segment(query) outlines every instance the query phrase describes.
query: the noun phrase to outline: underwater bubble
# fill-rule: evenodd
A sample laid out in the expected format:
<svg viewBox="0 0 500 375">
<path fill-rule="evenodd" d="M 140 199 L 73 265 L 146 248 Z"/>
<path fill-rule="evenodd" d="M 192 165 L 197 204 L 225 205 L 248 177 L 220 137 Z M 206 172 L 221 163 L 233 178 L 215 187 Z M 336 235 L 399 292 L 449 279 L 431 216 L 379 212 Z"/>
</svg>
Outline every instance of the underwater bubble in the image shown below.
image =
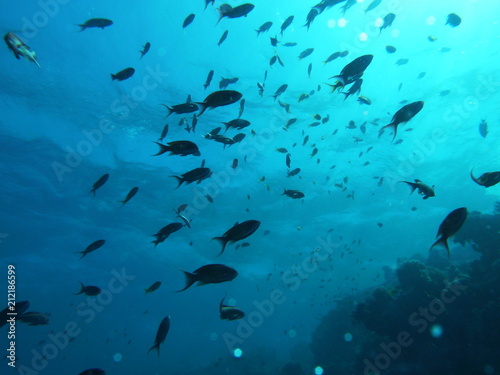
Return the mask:
<svg viewBox="0 0 500 375">
<path fill-rule="evenodd" d="M 121 361 L 123 357 L 121 353 L 116 353 L 115 355 L 114 353 L 113 359 L 115 362 L 119 362 Z"/>
<path fill-rule="evenodd" d="M 218 338 L 218 334 L 214 332 L 210 334 L 210 340 L 212 341 L 216 341 Z"/>
<path fill-rule="evenodd" d="M 381 27 L 384 23 L 383 19 L 381 18 L 377 18 L 374 23 L 375 26 L 377 27 Z"/>
<path fill-rule="evenodd" d="M 234 357 L 236 358 L 240 358 L 242 355 L 242 350 L 238 348 L 234 350 L 233 353 Z"/>
<path fill-rule="evenodd" d="M 347 342 L 351 342 L 353 338 L 352 334 L 348 333 L 347 332 L 344 336 L 344 340 Z"/>
<path fill-rule="evenodd" d="M 322 375 L 323 373 L 323 368 L 321 366 L 317 366 L 316 368 L 315 366 L 315 375 Z"/>
<path fill-rule="evenodd" d="M 338 26 L 341 27 L 345 27 L 347 25 L 348 21 L 346 19 L 342 18 L 338 20 Z"/>
<path fill-rule="evenodd" d="M 426 24 L 429 25 L 434 25 L 436 21 L 435 17 L 431 16 L 426 19 Z"/>
<path fill-rule="evenodd" d="M 359 35 L 359 40 L 363 42 L 368 40 L 368 36 L 367 33 L 364 32 Z"/>
<path fill-rule="evenodd" d="M 430 330 L 431 334 L 431 336 L 435 338 L 439 338 L 442 336 L 443 332 L 443 328 L 441 325 L 437 324 L 436 324 L 432 326 Z"/>
<path fill-rule="evenodd" d="M 336 25 L 336 21 L 334 19 L 330 19 L 329 21 L 328 19 L 327 26 L 330 28 L 334 28 Z"/>
</svg>

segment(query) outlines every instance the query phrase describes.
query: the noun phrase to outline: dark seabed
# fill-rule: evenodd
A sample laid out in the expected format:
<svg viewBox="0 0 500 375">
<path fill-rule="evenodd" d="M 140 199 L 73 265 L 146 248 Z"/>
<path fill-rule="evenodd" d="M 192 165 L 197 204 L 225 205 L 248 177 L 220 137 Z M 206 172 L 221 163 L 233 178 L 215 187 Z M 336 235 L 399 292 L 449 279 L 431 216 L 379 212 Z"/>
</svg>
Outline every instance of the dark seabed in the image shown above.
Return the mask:
<svg viewBox="0 0 500 375">
<path fill-rule="evenodd" d="M 363 374 L 492 375 L 500 373 L 500 257 L 500 75 L 499 62 L 500 5 L 493 1 L 313 0 L 233 2 L 193 0 L 185 2 L 161 1 L 45 0 L 16 3 L 3 0 L 0 27 L 5 42 L 0 51 L 0 155 L 2 208 L 0 212 L 0 310 L 16 300 L 16 324 L 10 324 L 8 310 L 0 311 L 1 374 L 40 375 L 167 375 L 221 374 L 338 375 Z"/>
</svg>

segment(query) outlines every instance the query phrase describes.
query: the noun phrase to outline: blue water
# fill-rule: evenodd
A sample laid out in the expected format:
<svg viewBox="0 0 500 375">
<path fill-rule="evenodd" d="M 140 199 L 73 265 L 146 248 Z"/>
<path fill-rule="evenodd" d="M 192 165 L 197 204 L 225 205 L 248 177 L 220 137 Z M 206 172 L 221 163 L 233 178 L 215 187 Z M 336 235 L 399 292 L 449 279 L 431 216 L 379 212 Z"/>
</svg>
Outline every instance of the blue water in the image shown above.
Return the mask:
<svg viewBox="0 0 500 375">
<path fill-rule="evenodd" d="M 0 50 L 0 167 L 2 171 L 0 225 L 2 269 L 17 265 L 17 300 L 30 300 L 30 310 L 50 314 L 50 324 L 32 327 L 17 323 L 17 368 L 19 373 L 76 374 L 91 368 L 102 368 L 109 374 L 152 374 L 219 373 L 230 367 L 233 374 L 278 373 L 292 358 L 309 375 L 320 365 L 309 348 L 314 330 L 339 299 L 350 297 L 384 282 L 383 266 L 396 269 L 398 260 L 417 254 L 426 259 L 441 221 L 458 206 L 490 215 L 500 194 L 498 185 L 487 189 L 473 183 L 468 174 L 473 167 L 477 174 L 498 170 L 500 80 L 498 38 L 500 5 L 490 1 L 432 1 L 412 2 L 383 0 L 372 12 L 364 12 L 370 1 L 359 1 L 342 16 L 341 3 L 318 15 L 308 32 L 302 25 L 314 1 L 254 1 L 255 9 L 245 18 L 218 20 L 219 0 L 205 9 L 203 0 L 180 2 L 95 1 L 76 2 L 54 1 L 17 4 L 4 1 L 0 18 L 1 33 L 13 32 L 36 52 L 41 68 L 24 59 L 17 61 L 6 47 Z M 178 125 L 183 115 L 168 116 L 163 105 L 183 104 L 189 94 L 197 103 L 216 90 L 221 77 L 240 79 L 228 88 L 242 92 L 246 107 L 241 117 L 252 122 L 242 143 L 227 147 L 201 136 L 238 116 L 239 103 L 210 110 L 200 116 L 195 134 Z M 354 58 L 373 53 L 374 59 L 363 75 L 362 95 L 370 98 L 372 105 L 360 105 L 354 95 L 348 99 L 326 86 Z M 193 288 L 174 294 L 185 285 L 181 269 L 191 271 L 209 263 L 222 263 L 237 269 L 239 276 L 230 282 Z M 261 221 L 260 229 L 246 240 L 251 246 L 235 250 L 236 242 L 219 257 L 220 244 L 210 239 L 221 235 L 238 222 L 252 219 Z M 190 140 L 199 145 L 201 156 L 152 156 L 159 148 L 154 144 L 167 122 L 170 129 L 165 141 Z M 396 145 L 389 131 L 378 137 L 378 130 L 389 122 L 403 101 L 425 101 L 424 109 L 406 124 L 399 125 Z M 170 222 L 179 221 L 173 210 L 185 202 L 192 229 L 185 227 L 154 248 L 151 235 Z M 213 172 L 212 179 L 178 187 L 173 177 L 200 166 L 203 159 Z M 219 320 L 219 301 L 227 294 L 226 302 L 246 311 L 246 319 L 231 322 Z M 160 321 L 169 314 L 172 325 L 159 355 L 149 353 Z M 80 282 L 109 291 L 96 308 L 89 307 L 87 297 L 78 294 Z M 398 181 L 418 179 L 435 188 L 437 196 L 425 200 Z M 290 15 L 296 16 L 280 42 L 297 42 L 297 47 L 271 46 L 268 38 L 277 35 L 282 22 Z M 78 25 L 91 18 L 110 18 L 113 26 L 79 32 Z M 472 256 L 472 249 L 451 242 L 451 262 Z M 292 156 L 292 168 L 302 169 L 298 176 L 287 178 L 285 155 L 274 150 L 285 146 Z M 270 97 L 285 82 L 290 87 L 279 99 L 292 105 L 289 115 Z M 76 254 L 98 238 L 107 240 L 102 248 L 82 259 Z M 133 77 L 121 82 L 110 80 L 110 75 L 128 67 L 137 69 Z M 397 14 L 392 26 L 380 32 L 374 24 L 389 12 Z M 89 192 L 96 180 L 107 172 L 111 178 L 93 197 Z M 455 29 L 445 24 L 448 13 L 460 14 L 463 22 Z M 306 198 L 294 200 L 282 195 L 283 188 L 301 190 Z M 313 114 L 330 115 L 330 122 L 311 128 Z M 140 192 L 122 208 L 118 202 L 136 185 Z M 348 56 L 321 64 L 332 52 L 348 50 Z M 275 23 L 269 32 L 257 36 L 254 30 L 267 21 Z M 477 130 L 481 119 L 487 120 L 489 133 L 484 139 Z M 125 272 L 130 278 L 114 289 L 116 274 Z M 146 296 L 143 290 L 159 279 L 161 288 Z M 268 63 L 276 50 L 286 67 Z M 209 70 L 216 71 L 209 89 L 202 89 Z M 183 30 L 182 23 L 189 13 L 197 14 L 194 22 Z M 297 55 L 310 46 L 315 52 L 300 62 Z M 256 87 L 268 70 L 263 98 Z M 61 337 L 62 346 L 51 353 L 53 336 Z M 141 60 L 139 52 L 147 41 L 153 47 Z M 250 333 L 242 335 L 242 325 L 252 317 Z M 288 131 L 282 129 L 290 118 L 299 119 Z M 219 48 L 216 44 L 226 29 L 229 37 Z M 66 342 L 69 325 L 74 329 L 74 340 Z M 299 95 L 314 91 L 314 95 L 299 103 Z M 396 46 L 396 54 L 386 53 L 386 45 Z M 234 359 L 234 348 L 242 349 L 242 358 Z M 233 158 L 240 160 L 238 168 L 231 168 Z M 395 63 L 404 57 L 409 63 L 400 66 Z M 16 372 L 3 361 L 7 374 Z M 237 338 L 236 344 L 227 344 L 228 337 Z M 366 135 L 358 128 L 366 121 Z M 240 131 L 230 130 L 225 134 L 232 137 Z M 310 79 L 307 74 L 309 63 L 313 66 Z M 357 128 L 346 128 L 352 119 Z M 202 197 L 211 194 L 214 204 Z M 444 249 L 434 249 L 445 258 Z M 329 258 L 318 257 L 329 250 Z"/>
</svg>

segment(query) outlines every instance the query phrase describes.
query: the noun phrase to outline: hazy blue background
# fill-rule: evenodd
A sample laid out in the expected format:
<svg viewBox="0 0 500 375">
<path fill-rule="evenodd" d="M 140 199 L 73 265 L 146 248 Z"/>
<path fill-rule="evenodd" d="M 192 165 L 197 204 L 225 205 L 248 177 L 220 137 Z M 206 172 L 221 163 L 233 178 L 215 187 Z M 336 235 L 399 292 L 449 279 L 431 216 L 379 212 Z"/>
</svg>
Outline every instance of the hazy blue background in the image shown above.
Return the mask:
<svg viewBox="0 0 500 375">
<path fill-rule="evenodd" d="M 0 49 L 0 155 L 2 208 L 0 214 L 2 267 L 15 262 L 18 273 L 18 299 L 31 301 L 31 310 L 51 313 L 51 325 L 34 327 L 18 324 L 18 364 L 30 364 L 33 349 L 41 350 L 49 332 L 62 332 L 67 321 L 75 321 L 83 332 L 42 371 L 47 374 L 78 373 L 90 367 L 100 367 L 112 374 L 171 374 L 199 368 L 231 355 L 221 338 L 224 332 L 235 333 L 238 322 L 219 321 L 218 303 L 227 292 L 228 300 L 249 313 L 277 287 L 287 299 L 241 346 L 244 356 L 266 356 L 278 368 L 299 351 L 312 374 L 313 365 L 306 346 L 320 318 L 335 305 L 335 299 L 383 281 L 383 265 L 394 267 L 398 258 L 418 253 L 425 256 L 445 215 L 459 206 L 488 213 L 500 194 L 498 186 L 485 190 L 472 182 L 468 174 L 474 166 L 477 174 L 498 170 L 500 74 L 498 41 L 500 5 L 492 1 L 384 1 L 375 11 L 364 13 L 369 1 L 359 2 L 346 13 L 347 26 L 337 27 L 342 14 L 338 5 L 317 17 L 308 33 L 302 25 L 313 1 L 259 1 L 247 18 L 218 20 L 216 9 L 200 0 L 186 2 L 88 1 L 61 5 L 44 23 L 42 6 L 34 1 L 19 5 L 3 0 L 0 27 L 2 34 L 12 30 L 36 52 L 42 69 L 25 60 L 17 61 L 6 47 Z M 200 136 L 238 115 L 238 104 L 204 113 L 193 135 L 177 125 L 182 116 L 172 115 L 166 121 L 162 104 L 182 104 L 189 93 L 197 102 L 216 89 L 221 77 L 239 77 L 239 83 L 230 87 L 243 93 L 247 105 L 242 117 L 253 122 L 244 143 L 224 149 L 219 145 Z M 79 290 L 79 282 L 106 288 L 113 271 L 124 269 L 136 278 L 88 325 L 75 309 L 86 298 L 72 295 Z M 346 100 L 323 84 L 349 62 L 365 53 L 376 56 L 363 77 L 362 93 L 373 101 L 371 106 L 360 106 L 353 97 Z M 220 193 L 209 192 L 216 201 L 192 216 L 192 229 L 184 228 L 154 249 L 150 236 L 176 218 L 172 210 L 184 202 L 193 206 L 207 186 L 219 186 Z M 230 283 L 193 288 L 179 294 L 171 293 L 185 284 L 179 269 L 193 270 L 207 263 L 223 263 L 236 268 L 241 275 Z M 287 288 L 280 274 L 302 264 L 328 235 L 340 248 L 294 291 Z M 111 121 L 112 130 L 79 165 L 58 179 L 53 162 L 64 163 L 68 152 L 86 139 L 82 132 L 97 128 L 101 120 Z M 235 251 L 234 244 L 219 258 L 220 245 L 210 239 L 221 235 L 237 221 L 261 220 L 261 227 L 249 240 L 252 246 Z M 388 131 L 379 140 L 377 132 L 401 106 L 400 101 L 425 100 L 423 111 L 399 130 L 400 145 L 391 144 Z M 171 126 L 167 141 L 183 139 L 195 141 L 201 149 L 202 157 L 152 156 L 158 149 L 151 141 L 156 140 L 166 122 Z M 207 181 L 177 189 L 172 177 L 199 166 L 203 158 L 215 174 L 232 173 L 224 186 Z M 298 42 L 298 47 L 276 47 L 285 67 L 268 65 L 274 51 L 269 42 L 287 16 L 296 15 L 293 25 L 284 33 L 283 42 Z M 118 110 L 130 95 L 136 95 L 149 71 L 163 71 L 162 81 L 141 100 L 132 100 L 125 116 Z M 437 196 L 425 201 L 395 180 L 417 178 L 436 187 Z M 173 323 L 158 360 L 156 353 L 145 354 L 153 343 L 159 322 L 169 314 Z M 89 29 L 81 33 L 76 25 L 97 17 L 111 18 L 115 25 L 105 29 Z M 275 147 L 285 147 L 292 153 L 292 168 L 301 167 L 300 177 L 286 178 L 285 155 L 275 152 Z M 289 115 L 270 97 L 283 82 L 290 86 L 281 99 L 293 106 Z M 373 22 L 391 11 L 397 15 L 394 25 L 379 34 Z M 80 260 L 76 253 L 97 239 L 107 239 L 104 247 Z M 109 75 L 130 66 L 137 70 L 131 80 L 112 83 Z M 92 185 L 105 172 L 112 176 L 93 200 L 89 192 Z M 378 118 L 380 126 L 367 124 L 367 134 L 344 128 L 352 119 L 357 125 Z M 280 195 L 283 188 L 303 190 L 305 200 L 293 200 Z M 141 187 L 137 196 L 121 209 L 118 203 L 134 185 Z M 446 16 L 453 11 L 463 18 L 458 28 L 445 27 Z M 314 113 L 331 116 L 327 124 L 308 129 Z M 323 66 L 322 62 L 333 52 L 348 50 L 350 55 Z M 275 23 L 270 32 L 256 37 L 255 29 L 268 20 Z M 264 98 L 259 97 L 256 82 L 262 82 L 265 69 L 269 70 Z M 163 284 L 157 292 L 144 297 L 143 289 L 160 279 Z M 487 120 L 490 133 L 483 139 L 478 133 L 480 119 Z M 411 157 L 430 141 L 435 147 L 422 158 Z M 210 69 L 216 70 L 212 84 L 206 92 L 202 86 Z M 323 89 L 299 104 L 298 97 L 320 85 Z M 181 24 L 189 13 L 197 14 L 193 24 L 183 30 Z M 149 40 L 152 50 L 140 61 L 139 49 Z M 316 48 L 311 56 L 299 62 L 297 56 L 308 47 Z M 435 128 L 445 131 L 438 144 L 431 140 Z M 299 119 L 287 132 L 281 129 L 292 116 Z M 346 193 L 333 185 L 348 176 Z M 224 30 L 229 30 L 228 39 L 218 48 L 217 43 Z M 237 157 L 241 165 L 233 172 L 229 164 Z M 384 46 L 393 45 L 399 50 L 390 56 Z M 311 78 L 306 77 L 309 62 L 314 64 Z M 311 140 L 302 148 L 303 130 Z M 319 151 L 316 157 L 310 158 L 314 142 Z M 410 59 L 404 66 L 394 64 L 400 58 Z M 367 42 L 358 41 L 362 31 L 368 34 Z M 381 187 L 373 176 L 386 177 Z M 120 363 L 112 360 L 116 353 L 123 354 Z M 459 246 L 452 256 L 459 258 L 462 250 Z M 345 198 L 353 190 L 356 199 Z M 354 144 L 352 136 L 364 139 Z"/>
</svg>

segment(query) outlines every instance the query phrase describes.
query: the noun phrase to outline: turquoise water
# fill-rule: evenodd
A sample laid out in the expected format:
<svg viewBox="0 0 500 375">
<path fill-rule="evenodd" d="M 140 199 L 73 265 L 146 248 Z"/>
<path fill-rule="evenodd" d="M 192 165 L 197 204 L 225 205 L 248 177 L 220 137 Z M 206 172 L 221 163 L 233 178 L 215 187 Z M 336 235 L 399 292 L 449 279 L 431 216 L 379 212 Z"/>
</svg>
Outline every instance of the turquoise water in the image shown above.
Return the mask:
<svg viewBox="0 0 500 375">
<path fill-rule="evenodd" d="M 7 47 L 2 48 L 0 63 L 2 206 L 0 221 L 2 265 L 16 264 L 17 300 L 30 300 L 30 310 L 50 314 L 50 324 L 32 327 L 17 323 L 17 363 L 19 373 L 77 374 L 88 368 L 102 368 L 109 374 L 178 374 L 230 370 L 235 373 L 279 373 L 288 361 L 298 362 L 308 375 L 318 366 L 326 367 L 310 349 L 312 335 L 325 315 L 343 298 L 362 298 L 360 293 L 384 282 L 384 265 L 395 270 L 399 259 L 418 255 L 426 259 L 439 226 L 449 212 L 461 206 L 490 215 L 500 194 L 499 186 L 484 189 L 469 178 L 472 167 L 477 175 L 498 170 L 500 75 L 498 67 L 499 5 L 492 1 L 383 1 L 374 10 L 364 13 L 370 1 L 355 3 L 343 16 L 340 3 L 318 15 L 308 31 L 303 25 L 314 1 L 257 1 L 247 17 L 217 21 L 219 0 L 205 9 L 203 0 L 184 2 L 89 1 L 76 3 L 56 0 L 16 5 L 5 2 L 0 19 L 2 33 L 13 32 L 36 53 L 40 68 L 25 59 L 17 61 Z M 243 141 L 227 148 L 202 136 L 238 116 L 240 103 L 209 110 L 200 116 L 194 133 L 178 125 L 183 115 L 191 124 L 192 114 L 168 116 L 163 106 L 184 103 L 189 94 L 197 103 L 216 90 L 222 77 L 240 79 L 227 88 L 241 92 L 246 103 L 242 118 L 252 122 L 248 129 L 226 131 L 225 135 L 247 134 Z M 326 85 L 353 59 L 368 54 L 375 56 L 363 75 L 361 94 L 371 100 L 372 105 L 361 105 L 354 95 L 346 99 Z M 185 287 L 181 269 L 191 271 L 209 263 L 221 263 L 236 269 L 240 275 L 231 282 L 191 288 L 181 293 L 171 293 Z M 159 150 L 155 143 L 167 122 L 170 130 L 164 141 L 190 140 L 198 145 L 202 156 L 151 156 Z M 255 234 L 227 248 L 219 258 L 221 244 L 210 240 L 247 219 L 262 222 Z M 388 129 L 379 137 L 381 127 L 388 124 L 403 102 L 425 101 L 422 111 L 399 129 L 394 143 Z M 192 222 L 154 248 L 151 236 L 170 222 L 180 222 L 173 210 L 187 203 L 184 213 Z M 199 167 L 204 159 L 214 174 L 202 183 L 179 186 L 173 177 Z M 159 355 L 148 353 L 161 320 L 169 314 L 172 325 Z M 230 322 L 219 320 L 219 302 L 227 294 L 226 303 L 242 308 L 247 318 Z M 418 179 L 435 188 L 436 196 L 425 200 L 398 181 Z M 78 295 L 80 282 L 106 290 L 96 308 L 90 305 L 95 298 Z M 451 242 L 451 263 L 470 260 L 475 252 Z M 92 18 L 110 18 L 114 25 L 80 31 L 78 25 Z M 106 245 L 82 259 L 76 254 L 98 239 L 106 239 Z M 302 168 L 298 176 L 287 177 L 286 154 L 275 151 L 282 146 L 291 154 L 291 168 Z M 136 74 L 124 81 L 111 81 L 110 75 L 132 66 Z M 291 105 L 289 114 L 271 96 L 285 82 L 289 87 L 278 99 Z M 380 19 L 390 12 L 396 15 L 393 25 L 379 32 Z M 106 172 L 110 179 L 92 197 L 91 186 Z M 457 28 L 445 25 L 449 13 L 459 14 L 463 21 Z M 292 199 L 282 194 L 284 188 L 304 192 L 304 199 Z M 255 30 L 266 21 L 274 22 L 270 31 L 257 37 Z M 139 193 L 121 208 L 119 203 L 135 185 Z M 331 118 L 327 123 L 309 128 L 315 114 Z M 56 335 L 63 341 L 53 356 L 48 347 Z M 143 290 L 158 280 L 162 282 L 160 289 L 146 296 Z M 336 51 L 350 53 L 327 64 L 321 63 Z M 280 37 L 281 23 L 292 14 L 296 18 Z M 488 124 L 488 135 L 482 138 L 477 127 L 483 118 Z M 203 88 L 209 70 L 216 71 L 209 89 Z M 152 48 L 141 60 L 139 50 L 149 41 Z M 307 48 L 315 48 L 311 55 L 299 61 L 298 55 Z M 257 84 L 268 71 L 263 97 Z M 197 15 L 184 30 L 181 24 L 190 13 Z M 268 64 L 276 52 L 285 65 Z M 117 273 L 130 275 L 116 288 Z M 73 341 L 69 342 L 69 323 L 76 325 Z M 280 44 L 272 48 L 269 38 L 278 35 Z M 287 131 L 283 129 L 290 118 L 298 119 Z M 218 47 L 219 40 L 226 29 L 229 37 Z M 385 51 L 388 45 L 398 48 L 394 55 Z M 234 359 L 235 348 L 242 350 L 242 358 Z M 432 250 L 447 259 L 444 249 Z M 298 103 L 304 92 L 311 97 Z M 251 246 L 235 248 L 244 241 Z M 46 360 L 37 358 L 45 350 Z"/>
</svg>

